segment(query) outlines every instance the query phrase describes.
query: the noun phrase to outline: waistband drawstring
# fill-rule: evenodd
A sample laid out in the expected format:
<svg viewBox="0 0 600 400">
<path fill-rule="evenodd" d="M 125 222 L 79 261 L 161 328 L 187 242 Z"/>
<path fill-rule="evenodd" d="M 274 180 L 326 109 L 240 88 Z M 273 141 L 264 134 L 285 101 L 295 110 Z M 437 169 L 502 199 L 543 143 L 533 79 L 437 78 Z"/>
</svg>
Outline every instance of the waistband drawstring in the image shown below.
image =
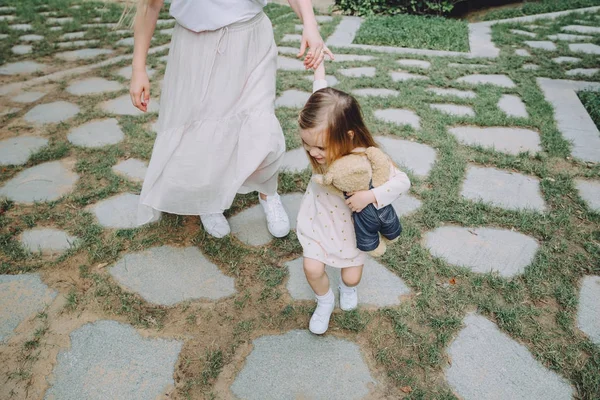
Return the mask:
<svg viewBox="0 0 600 400">
<path fill-rule="evenodd" d="M 224 54 L 227 48 L 229 36 L 228 34 L 229 32 L 229 27 L 225 27 L 221 30 L 219 40 L 217 46 L 217 51 L 220 55 Z M 223 41 L 224 38 L 226 38 L 226 42 L 225 47 L 222 51 L 221 49 L 221 45 Z"/>
</svg>

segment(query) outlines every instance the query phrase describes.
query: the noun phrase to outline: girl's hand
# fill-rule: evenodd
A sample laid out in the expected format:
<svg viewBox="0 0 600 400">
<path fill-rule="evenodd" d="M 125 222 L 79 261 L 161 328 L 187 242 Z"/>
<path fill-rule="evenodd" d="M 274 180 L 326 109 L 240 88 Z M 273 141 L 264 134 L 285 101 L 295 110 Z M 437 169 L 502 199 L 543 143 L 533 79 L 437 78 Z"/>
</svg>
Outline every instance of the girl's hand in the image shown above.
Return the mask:
<svg viewBox="0 0 600 400">
<path fill-rule="evenodd" d="M 354 193 L 348 193 L 351 197 L 346 200 L 346 203 L 349 207 L 351 211 L 356 212 L 360 212 L 367 206 L 372 203 L 376 203 L 376 197 L 370 189 L 366 191 L 362 191 Z"/>
<path fill-rule="evenodd" d="M 145 68 L 143 69 L 135 69 L 134 68 L 130 85 L 130 93 L 132 104 L 137 108 L 143 112 L 146 112 L 150 99 L 150 85 L 148 76 Z"/>
<path fill-rule="evenodd" d="M 333 53 L 326 47 L 322 38 L 318 30 L 318 26 L 316 24 L 310 24 L 306 23 L 304 26 L 303 31 L 300 51 L 296 56 L 300 58 L 305 54 L 307 47 L 310 49 L 310 53 L 305 57 L 304 64 L 307 69 L 316 69 L 323 61 L 326 53 L 333 60 L 334 58 Z"/>
</svg>

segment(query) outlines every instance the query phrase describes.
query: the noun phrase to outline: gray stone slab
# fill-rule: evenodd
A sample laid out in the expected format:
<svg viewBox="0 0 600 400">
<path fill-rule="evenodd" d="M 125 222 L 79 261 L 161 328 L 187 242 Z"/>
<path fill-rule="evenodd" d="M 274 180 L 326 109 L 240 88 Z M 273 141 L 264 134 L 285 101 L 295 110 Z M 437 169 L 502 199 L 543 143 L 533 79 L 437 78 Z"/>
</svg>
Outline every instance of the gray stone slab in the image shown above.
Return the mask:
<svg viewBox="0 0 600 400">
<path fill-rule="evenodd" d="M 46 65 L 32 61 L 22 61 L 6 64 L 0 67 L 0 75 L 10 75 L 29 74 L 40 71 L 46 69 Z"/>
<path fill-rule="evenodd" d="M 436 158 L 436 151 L 431 147 L 420 143 L 389 137 L 377 136 L 376 140 L 395 163 L 402 167 L 410 170 L 416 175 L 422 177 L 426 177 L 429 173 L 435 162 Z"/>
<path fill-rule="evenodd" d="M 472 107 L 468 106 L 451 104 L 430 104 L 431 108 L 453 116 L 457 116 L 461 117 L 470 116 L 470 117 L 475 116 L 475 112 Z"/>
<path fill-rule="evenodd" d="M 119 115 L 126 115 L 137 116 L 145 114 L 138 109 L 134 107 L 131 101 L 130 95 L 128 94 L 106 101 L 100 104 L 100 108 L 109 113 Z M 159 111 L 159 100 L 152 97 L 148 106 L 148 112 L 150 113 Z"/>
<path fill-rule="evenodd" d="M 552 59 L 553 62 L 561 64 L 564 63 L 576 63 L 581 61 L 581 59 L 580 58 L 572 57 L 567 57 L 561 56 L 563 57 L 557 57 Z"/>
<path fill-rule="evenodd" d="M 448 67 L 455 68 L 468 68 L 477 69 L 481 68 L 482 69 L 489 68 L 490 66 L 491 65 L 479 64 L 474 64 L 454 63 L 450 63 L 449 62 Z"/>
<path fill-rule="evenodd" d="M 41 253 L 44 255 L 56 255 L 64 253 L 64 252 L 77 244 L 77 238 L 70 235 L 66 232 L 58 229 L 50 228 L 36 228 L 23 232 L 20 239 L 21 245 L 31 252 L 36 253 Z"/>
<path fill-rule="evenodd" d="M 56 57 L 67 61 L 87 60 L 95 58 L 104 55 L 114 54 L 114 50 L 108 49 L 96 49 L 90 48 L 88 49 L 83 49 L 64 52 L 59 53 L 55 54 Z"/>
<path fill-rule="evenodd" d="M 557 48 L 555 43 L 551 41 L 527 41 L 523 42 L 529 47 L 539 49 L 551 51 L 555 51 Z"/>
<path fill-rule="evenodd" d="M 119 24 L 115 23 L 95 23 L 91 24 L 82 24 L 81 27 L 83 28 L 90 29 L 94 29 L 113 28 L 117 28 Z"/>
<path fill-rule="evenodd" d="M 134 46 L 134 37 L 128 37 L 130 38 L 125 38 L 121 39 L 116 42 L 116 45 L 121 46 Z"/>
<path fill-rule="evenodd" d="M 337 26 L 333 34 L 327 38 L 326 44 L 331 47 L 334 46 L 342 47 L 346 47 L 351 46 L 358 31 L 362 22 L 362 19 L 358 17 L 343 17 L 341 21 Z"/>
<path fill-rule="evenodd" d="M 15 7 L 7 6 L 2 6 L 4 7 L 0 7 L 0 12 L 7 13 L 13 12 L 17 10 L 16 9 Z"/>
<path fill-rule="evenodd" d="M 451 97 L 453 96 L 461 98 L 471 99 L 476 98 L 476 93 L 472 91 L 468 90 L 468 91 L 456 89 L 448 88 L 436 88 L 432 87 L 425 90 L 429 92 L 433 93 L 439 96 L 447 96 Z"/>
<path fill-rule="evenodd" d="M 278 52 L 281 54 L 291 55 L 296 56 L 299 52 L 299 48 L 294 47 L 278 46 Z"/>
<path fill-rule="evenodd" d="M 0 165 L 21 165 L 26 164 L 32 154 L 40 150 L 48 144 L 48 140 L 44 138 L 31 136 L 20 136 L 12 138 L 6 139 L 0 141 Z"/>
<path fill-rule="evenodd" d="M 200 251 L 197 247 L 184 247 L 161 246 L 148 249 L 139 253 L 127 254 L 114 265 L 109 271 L 119 284 L 126 289 L 137 293 L 150 303 L 171 306 L 186 300 L 204 299 L 209 300 L 217 300 L 236 294 L 234 279 L 223 274 L 216 265 L 209 261 Z"/>
<path fill-rule="evenodd" d="M 57 26 L 49 28 L 49 31 L 54 32 L 63 30 L 62 29 L 62 27 L 60 26 Z"/>
<path fill-rule="evenodd" d="M 375 260 L 369 257 L 365 263 L 365 272 L 361 281 L 358 287 L 359 299 L 359 305 L 375 307 L 386 307 L 399 305 L 401 302 L 401 297 L 410 294 L 411 290 L 407 286 L 402 279 L 390 271 L 384 266 Z M 295 300 L 311 300 L 315 299 L 315 295 L 307 281 L 303 269 L 303 258 L 301 257 L 285 264 L 289 272 L 289 278 L 286 286 L 291 297 Z M 326 270 L 330 280 L 331 287 L 335 288 L 339 285 L 340 279 L 340 269 L 328 266 Z M 335 290 L 336 299 L 339 291 Z"/>
<path fill-rule="evenodd" d="M 498 107 L 506 114 L 511 117 L 526 118 L 529 116 L 526 107 L 521 98 L 515 95 L 502 95 L 498 103 Z"/>
<path fill-rule="evenodd" d="M 394 72 L 390 72 L 390 76 L 394 82 L 401 82 L 413 80 L 426 80 L 430 79 L 426 76 L 417 74 L 414 74 L 402 71 L 392 71 Z"/>
<path fill-rule="evenodd" d="M 573 43 L 569 44 L 569 49 L 573 52 L 579 52 L 583 53 L 596 55 L 600 54 L 600 46 L 596 45 L 597 44 L 585 43 Z"/>
<path fill-rule="evenodd" d="M 306 151 L 303 147 L 301 147 L 286 152 L 282 163 L 281 170 L 293 173 L 298 173 L 303 171 L 308 168 L 310 164 Z"/>
<path fill-rule="evenodd" d="M 11 35 L 5 34 L 0 34 L 0 39 L 2 40 L 7 38 Z"/>
<path fill-rule="evenodd" d="M 19 37 L 19 40 L 27 42 L 36 42 L 40 41 L 44 39 L 44 36 L 40 35 L 32 34 L 27 34 L 29 35 L 24 35 Z"/>
<path fill-rule="evenodd" d="M 156 24 L 157 26 L 161 26 L 174 25 L 176 21 L 174 20 L 176 19 L 158 19 Z"/>
<path fill-rule="evenodd" d="M 71 17 L 62 17 L 58 18 L 54 17 L 50 17 L 45 20 L 46 23 L 49 24 L 53 25 L 58 24 L 64 24 L 68 23 L 73 22 L 73 18 Z"/>
<path fill-rule="evenodd" d="M 587 26 L 579 25 L 569 25 L 561 28 L 562 31 L 569 32 L 583 33 L 586 34 L 588 33 L 593 34 L 600 34 L 600 27 Z"/>
<path fill-rule="evenodd" d="M 509 154 L 518 155 L 519 153 L 528 151 L 534 153 L 541 151 L 540 140 L 539 134 L 535 131 L 523 128 L 488 127 L 466 126 L 460 126 L 449 129 L 449 133 L 453 135 L 461 142 L 468 145 L 479 145 L 483 147 L 492 149 Z"/>
<path fill-rule="evenodd" d="M 178 357 L 183 345 L 182 341 L 143 337 L 133 327 L 115 321 L 101 320 L 83 326 L 70 334 L 70 347 L 62 350 L 58 355 L 50 387 L 46 393 L 44 400 L 63 399 L 88 399 L 92 400 L 124 398 L 134 400 L 157 399 L 176 385 L 173 378 Z"/>
<path fill-rule="evenodd" d="M 578 69 L 567 70 L 565 74 L 569 76 L 592 76 L 596 74 L 600 69 L 598 68 L 576 68 Z"/>
<path fill-rule="evenodd" d="M 281 42 L 300 42 L 302 39 L 302 35 L 296 34 L 287 34 L 282 38 Z"/>
<path fill-rule="evenodd" d="M 376 68 L 374 67 L 358 67 L 360 68 L 356 68 L 340 69 L 338 72 L 347 77 L 374 77 L 376 73 Z"/>
<path fill-rule="evenodd" d="M 66 89 L 68 93 L 79 96 L 88 95 L 92 95 L 116 91 L 123 89 L 123 87 L 120 82 L 112 81 L 98 77 L 91 77 L 71 83 Z"/>
<path fill-rule="evenodd" d="M 66 33 L 61 36 L 61 40 L 68 40 L 79 39 L 84 38 L 87 32 L 85 31 L 78 31 L 80 32 L 76 32 Z"/>
<path fill-rule="evenodd" d="M 230 388 L 236 398 L 251 400 L 278 399 L 341 399 L 356 400 L 364 398 L 369 395 L 371 387 L 376 384 L 357 344 L 332 336 L 318 337 L 305 330 L 294 330 L 282 335 L 264 336 L 252 341 L 253 350 L 247 357 L 245 363 Z"/>
<path fill-rule="evenodd" d="M 28 54 L 32 52 L 33 46 L 29 45 L 16 45 L 11 48 L 11 52 L 14 54 L 21 55 Z"/>
<path fill-rule="evenodd" d="M 139 201 L 139 195 L 127 193 L 122 193 L 99 202 L 89 207 L 96 217 L 100 225 L 108 228 L 123 229 L 138 228 L 137 219 L 137 213 Z M 149 221 L 156 222 L 160 217 Z"/>
<path fill-rule="evenodd" d="M 171 28 L 167 29 L 163 29 L 159 30 L 159 33 L 165 35 L 172 35 L 174 31 L 174 28 Z"/>
<path fill-rule="evenodd" d="M 12 200 L 21 203 L 30 203 L 38 201 L 52 201 L 58 199 L 72 190 L 79 177 L 60 161 L 53 161 L 37 165 L 20 172 L 13 178 L 5 183 L 0 189 L 0 196 L 5 196 Z"/>
<path fill-rule="evenodd" d="M 575 184 L 580 196 L 587 204 L 590 209 L 596 212 L 600 212 L 600 181 L 593 181 L 580 179 L 576 179 Z"/>
<path fill-rule="evenodd" d="M 531 38 L 535 38 L 537 35 L 534 33 L 526 31 L 515 29 L 511 29 L 510 32 L 521 36 L 526 36 Z"/>
<path fill-rule="evenodd" d="M 520 210 L 524 209 L 538 211 L 544 211 L 547 209 L 540 191 L 539 179 L 532 176 L 529 176 L 514 172 L 509 172 L 500 170 L 493 168 L 485 168 L 472 165 L 467 169 L 466 177 L 460 194 L 465 198 L 475 201 L 482 201 L 503 208 L 511 210 Z"/>
<path fill-rule="evenodd" d="M 517 56 L 526 57 L 530 57 L 531 55 L 527 50 L 523 49 L 518 49 L 514 51 Z"/>
<path fill-rule="evenodd" d="M 131 79 L 133 71 L 131 66 L 121 67 L 117 72 L 116 71 L 117 75 L 121 76 L 126 79 Z M 155 75 L 156 71 L 155 69 L 149 68 L 147 66 L 146 71 L 147 73 L 149 78 L 151 78 Z"/>
<path fill-rule="evenodd" d="M 58 123 L 69 119 L 75 116 L 80 110 L 77 105 L 63 101 L 56 101 L 56 102 L 37 105 L 24 115 L 23 119 L 28 122 L 38 124 Z"/>
<path fill-rule="evenodd" d="M 524 64 L 522 67 L 522 69 L 527 70 L 539 70 L 540 68 L 540 66 L 536 64 Z"/>
<path fill-rule="evenodd" d="M 373 56 L 364 55 L 342 54 L 335 54 L 335 59 L 332 61 L 337 62 L 354 62 L 359 61 L 366 62 L 374 60 L 376 58 Z"/>
<path fill-rule="evenodd" d="M 497 326 L 481 315 L 469 314 L 463 321 L 465 326 L 448 348 L 448 355 L 452 361 L 445 374 L 448 382 L 461 399 L 467 400 L 496 399 L 529 400 L 565 400 L 573 398 L 574 392 L 568 381 L 545 367 L 531 355 L 527 348 L 499 330 Z"/>
<path fill-rule="evenodd" d="M 549 35 L 548 38 L 552 40 L 564 41 L 575 42 L 590 40 L 594 39 L 593 38 L 592 36 L 584 35 L 562 34 L 557 34 L 553 35 Z"/>
<path fill-rule="evenodd" d="M 132 158 L 120 162 L 116 165 L 111 168 L 116 173 L 136 182 L 141 182 L 144 180 L 147 170 L 147 162 L 138 159 Z"/>
<path fill-rule="evenodd" d="M 306 71 L 306 68 L 301 60 L 294 59 L 286 57 L 278 56 L 277 61 L 277 69 L 287 71 Z"/>
<path fill-rule="evenodd" d="M 374 110 L 374 116 L 378 119 L 386 122 L 390 122 L 399 125 L 407 125 L 417 130 L 421 129 L 420 128 L 420 118 L 415 112 L 411 110 L 401 109 L 386 109 L 382 110 Z"/>
<path fill-rule="evenodd" d="M 0 15 L 0 21 L 11 21 L 15 19 L 16 17 L 12 15 Z"/>
<path fill-rule="evenodd" d="M 333 17 L 329 16 L 317 16 L 315 17 L 318 23 L 324 23 L 333 22 Z"/>
<path fill-rule="evenodd" d="M 327 80 L 328 87 L 332 87 L 337 85 L 339 82 L 337 78 L 333 75 L 326 75 L 325 78 L 326 82 Z M 306 79 L 312 82 L 314 81 L 314 75 L 312 74 L 304 77 Z"/>
<path fill-rule="evenodd" d="M 285 90 L 280 97 L 276 99 L 275 104 L 276 108 L 284 107 L 293 108 L 301 108 L 305 105 L 311 94 L 310 93 L 296 90 Z"/>
<path fill-rule="evenodd" d="M 392 205 L 396 212 L 400 217 L 409 215 L 417 211 L 421 207 L 422 203 L 421 201 L 413 196 L 408 194 L 404 194 L 392 203 Z"/>
<path fill-rule="evenodd" d="M 20 274 L 18 275 L 0 275 L 0 343 L 6 341 L 21 322 L 33 316 L 37 312 L 42 311 L 45 307 L 53 301 L 57 294 L 55 291 L 47 287 L 41 280 L 38 274 Z"/>
<path fill-rule="evenodd" d="M 427 61 L 415 59 L 399 59 L 401 60 L 397 60 L 397 63 L 403 66 L 409 67 L 413 67 L 425 69 L 429 69 L 431 67 L 431 63 Z"/>
<path fill-rule="evenodd" d="M 491 84 L 497 86 L 508 88 L 513 88 L 517 86 L 514 83 L 509 77 L 505 75 L 481 74 L 474 74 L 457 79 L 457 82 L 460 82 L 474 84 Z"/>
<path fill-rule="evenodd" d="M 590 339 L 595 344 L 600 345 L 600 314 L 599 310 L 600 300 L 600 276 L 585 276 L 582 281 L 579 298 L 577 317 L 577 325 Z"/>
<path fill-rule="evenodd" d="M 9 29 L 17 31 L 28 31 L 33 29 L 32 25 L 30 24 L 13 24 L 8 26 L 9 28 Z"/>
<path fill-rule="evenodd" d="M 45 96 L 48 93 L 42 92 L 24 92 L 12 98 L 11 99 L 12 102 L 23 103 L 31 103 L 35 102 Z"/>
<path fill-rule="evenodd" d="M 490 228 L 471 228 L 451 226 L 445 226 L 426 233 L 424 239 L 425 245 L 434 256 L 441 258 L 450 264 L 467 268 L 476 273 L 485 273 L 494 272 L 503 277 L 509 278 L 523 273 L 526 267 L 532 263 L 539 246 L 535 239 L 526 235 L 511 230 Z"/>
<path fill-rule="evenodd" d="M 75 40 L 77 41 L 61 42 L 57 43 L 58 48 L 67 48 L 84 47 L 93 46 L 98 44 L 100 42 L 97 40 Z"/>
<path fill-rule="evenodd" d="M 116 119 L 113 118 L 107 119 L 89 122 L 72 129 L 67 136 L 68 141 L 78 146 L 92 148 L 97 148 L 118 143 L 124 139 L 124 135 Z"/>
<path fill-rule="evenodd" d="M 258 204 L 243 211 L 234 216 L 229 218 L 231 233 L 244 243 L 251 246 L 262 246 L 269 243 L 274 239 L 268 231 L 264 213 L 262 206 Z M 303 195 L 298 193 L 293 193 L 280 196 L 287 213 L 290 221 L 291 230 L 296 228 L 296 221 Z"/>
<path fill-rule="evenodd" d="M 392 97 L 397 96 L 401 93 L 396 90 L 380 88 L 365 88 L 361 89 L 355 89 L 350 92 L 356 96 L 363 97 Z"/>
</svg>

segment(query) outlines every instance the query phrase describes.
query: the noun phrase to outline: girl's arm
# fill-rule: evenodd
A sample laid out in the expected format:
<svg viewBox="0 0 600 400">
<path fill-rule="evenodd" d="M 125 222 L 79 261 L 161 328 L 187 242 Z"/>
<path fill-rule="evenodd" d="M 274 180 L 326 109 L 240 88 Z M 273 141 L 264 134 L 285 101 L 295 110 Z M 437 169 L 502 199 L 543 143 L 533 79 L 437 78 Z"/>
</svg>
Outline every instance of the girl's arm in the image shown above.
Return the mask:
<svg viewBox="0 0 600 400">
<path fill-rule="evenodd" d="M 303 23 L 303 31 L 300 51 L 296 57 L 301 57 L 305 54 L 307 47 L 311 49 L 312 57 L 307 56 L 304 61 L 306 69 L 313 69 L 320 65 L 324 60 L 325 54 L 329 55 L 331 59 L 334 59 L 333 53 L 326 47 L 318 29 L 318 25 L 314 13 L 311 0 L 288 0 L 291 7 Z"/>
<path fill-rule="evenodd" d="M 326 77 L 325 72 L 324 62 L 322 62 L 315 70 L 314 74 L 313 89 L 313 93 L 328 86 L 328 84 L 325 77 Z"/>
<path fill-rule="evenodd" d="M 146 70 L 146 60 L 149 47 L 160 11 L 163 5 L 163 0 L 146 0 L 139 3 L 135 18 L 134 27 L 134 51 L 132 67 L 133 71 L 130 86 L 130 94 L 133 105 L 142 111 L 146 113 L 150 95 L 150 85 Z"/>
<path fill-rule="evenodd" d="M 389 205 L 404 193 L 409 191 L 411 184 L 407 175 L 392 164 L 390 167 L 390 179 L 384 184 L 371 190 L 376 200 L 374 204 L 377 209 L 379 209 Z"/>
</svg>

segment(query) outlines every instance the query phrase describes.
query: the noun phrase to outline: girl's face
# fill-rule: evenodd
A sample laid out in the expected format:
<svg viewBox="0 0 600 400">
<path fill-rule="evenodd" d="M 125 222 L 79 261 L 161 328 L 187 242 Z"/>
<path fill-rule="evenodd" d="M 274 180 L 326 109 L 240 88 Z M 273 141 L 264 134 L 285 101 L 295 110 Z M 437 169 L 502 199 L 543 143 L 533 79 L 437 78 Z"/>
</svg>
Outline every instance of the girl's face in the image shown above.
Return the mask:
<svg viewBox="0 0 600 400">
<path fill-rule="evenodd" d="M 326 149 L 324 144 L 325 140 L 325 130 L 322 128 L 314 128 L 310 129 L 303 130 L 302 129 L 300 133 L 304 148 L 317 163 L 322 165 L 326 163 Z"/>
</svg>

